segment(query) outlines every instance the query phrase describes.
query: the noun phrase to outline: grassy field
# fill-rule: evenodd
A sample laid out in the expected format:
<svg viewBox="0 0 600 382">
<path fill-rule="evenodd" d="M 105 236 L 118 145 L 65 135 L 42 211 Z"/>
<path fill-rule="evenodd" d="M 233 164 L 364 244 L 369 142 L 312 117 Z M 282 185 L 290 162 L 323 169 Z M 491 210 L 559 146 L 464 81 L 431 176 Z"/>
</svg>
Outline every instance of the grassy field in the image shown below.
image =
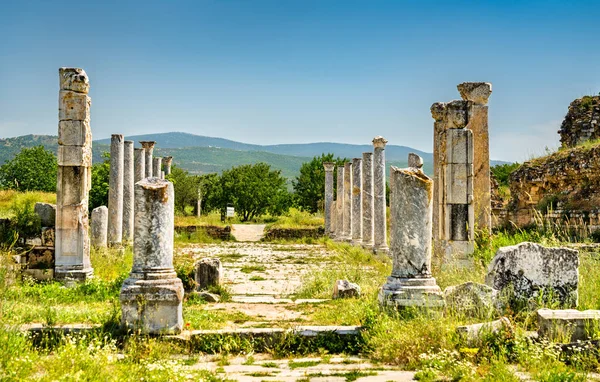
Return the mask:
<svg viewBox="0 0 600 382">
<path fill-rule="evenodd" d="M 13 216 L 13 212 L 12 209 L 15 204 L 41 202 L 56 204 L 56 193 L 36 192 L 20 192 L 13 190 L 0 190 L 0 218 L 7 218 Z"/>
</svg>

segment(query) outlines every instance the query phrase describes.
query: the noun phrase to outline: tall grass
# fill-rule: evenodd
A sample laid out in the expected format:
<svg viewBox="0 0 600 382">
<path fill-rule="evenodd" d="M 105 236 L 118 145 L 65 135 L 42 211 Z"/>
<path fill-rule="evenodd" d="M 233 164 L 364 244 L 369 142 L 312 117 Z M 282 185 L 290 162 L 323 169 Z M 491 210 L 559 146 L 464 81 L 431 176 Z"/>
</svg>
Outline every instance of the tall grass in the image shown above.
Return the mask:
<svg viewBox="0 0 600 382">
<path fill-rule="evenodd" d="M 21 192 L 13 190 L 0 190 L 0 218 L 5 218 L 12 217 L 13 213 L 10 207 L 16 203 L 21 203 L 27 201 L 32 203 L 41 202 L 56 204 L 56 193 L 51 193 L 35 191 Z"/>
</svg>

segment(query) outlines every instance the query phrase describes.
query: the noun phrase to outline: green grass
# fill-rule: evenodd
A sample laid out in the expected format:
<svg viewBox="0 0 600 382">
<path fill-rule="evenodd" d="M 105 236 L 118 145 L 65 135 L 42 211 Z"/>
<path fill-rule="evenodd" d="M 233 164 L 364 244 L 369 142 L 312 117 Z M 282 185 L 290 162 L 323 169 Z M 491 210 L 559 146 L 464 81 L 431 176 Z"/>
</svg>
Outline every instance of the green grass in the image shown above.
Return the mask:
<svg viewBox="0 0 600 382">
<path fill-rule="evenodd" d="M 320 364 L 322 362 L 319 360 L 299 361 L 296 361 L 290 360 L 288 363 L 289 368 L 292 369 L 301 368 L 312 367 Z"/>
<path fill-rule="evenodd" d="M 267 280 L 267 279 L 261 276 L 254 275 L 256 276 L 252 276 L 248 279 L 251 281 L 263 281 Z"/>
<path fill-rule="evenodd" d="M 267 268 L 261 265 L 245 265 L 240 268 L 240 272 L 248 274 L 254 272 L 264 272 L 266 269 Z"/>
<path fill-rule="evenodd" d="M 16 203 L 30 202 L 32 203 L 41 202 L 55 204 L 56 202 L 56 194 L 54 193 L 41 192 L 37 191 L 21 192 L 13 190 L 0 190 L 0 218 L 8 218 L 12 216 L 11 206 Z"/>
</svg>

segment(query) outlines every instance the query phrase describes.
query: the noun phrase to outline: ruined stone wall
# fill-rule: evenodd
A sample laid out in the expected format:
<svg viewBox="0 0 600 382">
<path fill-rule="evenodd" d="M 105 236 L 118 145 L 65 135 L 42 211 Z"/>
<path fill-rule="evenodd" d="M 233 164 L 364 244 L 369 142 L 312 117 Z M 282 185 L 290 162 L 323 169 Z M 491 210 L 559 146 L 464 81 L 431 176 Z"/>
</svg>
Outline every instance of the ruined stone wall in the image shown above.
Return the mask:
<svg viewBox="0 0 600 382">
<path fill-rule="evenodd" d="M 596 229 L 600 228 L 598 213 L 600 206 L 600 143 L 568 149 L 564 149 L 545 157 L 535 159 L 525 163 L 510 175 L 510 185 L 511 199 L 507 207 L 507 219 L 521 227 L 533 223 L 542 216 L 553 221 L 564 221 L 569 220 L 573 223 L 592 225 Z"/>
<path fill-rule="evenodd" d="M 589 140 L 600 139 L 600 96 L 585 96 L 572 102 L 569 107 L 568 112 L 558 132 L 560 134 L 562 147 L 574 147 L 579 144 Z"/>
</svg>

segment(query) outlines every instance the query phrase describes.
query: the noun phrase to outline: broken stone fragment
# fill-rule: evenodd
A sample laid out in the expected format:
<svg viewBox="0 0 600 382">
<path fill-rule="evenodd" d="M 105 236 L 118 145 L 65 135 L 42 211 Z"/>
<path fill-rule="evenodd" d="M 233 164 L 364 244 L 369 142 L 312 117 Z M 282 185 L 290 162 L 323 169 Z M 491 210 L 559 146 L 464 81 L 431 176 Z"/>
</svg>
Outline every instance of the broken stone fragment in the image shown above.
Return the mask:
<svg viewBox="0 0 600 382">
<path fill-rule="evenodd" d="M 352 283 L 347 280 L 338 280 L 334 283 L 333 294 L 333 299 L 345 298 L 360 297 L 360 287 L 358 284 Z"/>
<path fill-rule="evenodd" d="M 474 103 L 483 105 L 487 104 L 487 102 L 492 92 L 492 84 L 484 82 L 466 82 L 458 85 L 457 87 L 462 99 L 466 101 L 470 101 Z"/>
<path fill-rule="evenodd" d="M 578 251 L 562 247 L 554 248 L 548 248 L 535 243 L 526 242 L 513 246 L 503 247 L 499 249 L 489 266 L 486 278 L 486 284 L 502 292 L 506 290 L 512 295 L 507 296 L 511 302 L 526 301 L 538 298 L 542 293 L 544 298 L 557 302 L 566 307 L 576 307 L 578 302 L 578 272 L 579 260 Z"/>
<path fill-rule="evenodd" d="M 447 287 L 444 292 L 447 310 L 451 312 L 465 315 L 471 317 L 488 317 L 493 314 L 498 306 L 497 297 L 498 291 L 487 285 L 473 282 L 467 282 L 462 284 Z"/>
<path fill-rule="evenodd" d="M 213 303 L 217 303 L 220 302 L 220 298 L 217 294 L 211 293 L 204 291 L 195 291 L 190 294 L 197 296 L 201 299 L 207 302 Z"/>
<path fill-rule="evenodd" d="M 68 90 L 86 94 L 89 92 L 89 81 L 88 77 L 86 73 L 83 69 L 79 68 L 69 68 L 63 67 L 59 69 L 59 82 L 61 90 Z"/>
<path fill-rule="evenodd" d="M 501 330 L 507 330 L 511 332 L 514 330 L 508 318 L 503 317 L 498 320 L 488 322 L 469 325 L 461 326 L 457 327 L 456 332 L 470 345 L 475 345 L 484 335 L 498 332 Z"/>
<path fill-rule="evenodd" d="M 34 207 L 34 212 L 39 216 L 41 225 L 43 227 L 55 227 L 56 211 L 56 205 L 54 204 L 37 202 Z"/>
<path fill-rule="evenodd" d="M 223 270 L 221 261 L 217 258 L 204 258 L 197 262 L 194 267 L 194 278 L 197 285 L 197 291 L 204 290 L 212 286 L 216 286 L 221 285 L 223 276 Z"/>
<path fill-rule="evenodd" d="M 566 340 L 570 342 L 583 341 L 593 339 L 598 339 L 598 329 L 600 326 L 600 310 L 592 310 L 580 311 L 572 309 L 562 310 L 540 309 L 537 312 L 539 328 L 538 333 L 540 337 L 544 337 L 552 341 L 561 342 Z"/>
</svg>

